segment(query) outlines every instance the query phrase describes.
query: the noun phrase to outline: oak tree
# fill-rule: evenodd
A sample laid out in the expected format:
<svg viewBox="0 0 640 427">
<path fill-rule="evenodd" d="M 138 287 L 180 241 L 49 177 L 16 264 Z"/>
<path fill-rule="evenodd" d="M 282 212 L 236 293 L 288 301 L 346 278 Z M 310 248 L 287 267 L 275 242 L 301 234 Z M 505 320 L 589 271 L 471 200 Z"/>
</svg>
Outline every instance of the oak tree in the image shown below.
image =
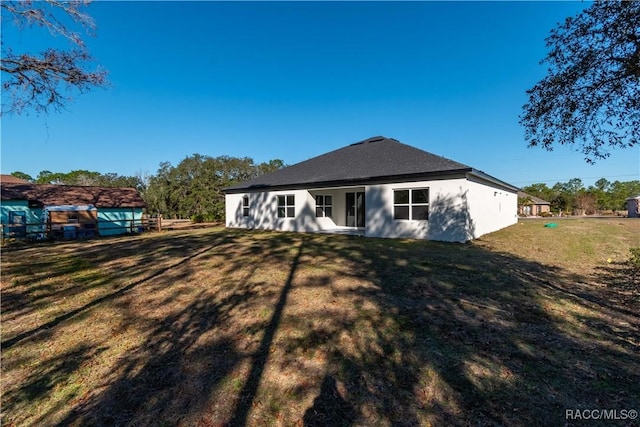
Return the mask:
<svg viewBox="0 0 640 427">
<path fill-rule="evenodd" d="M 548 65 L 546 77 L 528 91 L 529 99 L 524 106 L 520 121 L 525 129 L 525 138 L 529 147 L 540 146 L 550 150 L 557 144 L 576 147 L 583 153 L 587 162 L 591 163 L 609 156 L 611 149 L 630 147 L 640 143 L 640 1 L 596 1 L 575 17 L 571 17 L 554 29 L 546 40 L 548 53 L 541 63 Z"/>
<path fill-rule="evenodd" d="M 163 214 L 166 218 L 174 217 L 204 220 L 224 220 L 225 199 L 223 189 L 232 185 L 284 167 L 284 163 L 279 159 L 257 164 L 252 159 L 247 157 L 241 158 L 226 156 L 213 157 L 199 154 L 194 154 L 185 158 L 174 167 L 168 162 L 161 163 L 156 175 L 151 177 L 147 186 L 143 192 L 143 197 L 147 203 L 149 212 Z"/>
</svg>

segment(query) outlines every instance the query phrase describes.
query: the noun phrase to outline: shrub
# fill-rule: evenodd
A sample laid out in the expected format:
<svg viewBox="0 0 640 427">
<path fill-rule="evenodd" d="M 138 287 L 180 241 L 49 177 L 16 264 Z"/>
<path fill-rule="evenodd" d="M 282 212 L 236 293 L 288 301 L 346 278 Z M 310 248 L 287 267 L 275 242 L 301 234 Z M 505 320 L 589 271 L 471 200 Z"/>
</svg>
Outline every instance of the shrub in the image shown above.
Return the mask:
<svg viewBox="0 0 640 427">
<path fill-rule="evenodd" d="M 201 223 L 205 221 L 205 216 L 202 214 L 196 214 L 192 216 L 191 219 L 194 223 Z"/>
</svg>

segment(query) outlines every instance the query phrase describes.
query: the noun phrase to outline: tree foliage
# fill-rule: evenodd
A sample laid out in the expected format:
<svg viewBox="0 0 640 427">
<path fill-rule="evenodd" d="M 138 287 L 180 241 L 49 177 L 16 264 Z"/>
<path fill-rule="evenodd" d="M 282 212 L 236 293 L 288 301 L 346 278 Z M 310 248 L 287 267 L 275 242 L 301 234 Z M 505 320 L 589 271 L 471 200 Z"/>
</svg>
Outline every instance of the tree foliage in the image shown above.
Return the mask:
<svg viewBox="0 0 640 427">
<path fill-rule="evenodd" d="M 29 175 L 25 173 L 20 171 L 17 171 L 10 174 L 10 175 L 20 179 L 32 182 L 34 181 L 32 177 Z"/>
<path fill-rule="evenodd" d="M 272 160 L 265 163 L 255 164 L 251 157 L 240 158 L 225 156 L 213 157 L 197 154 L 185 158 L 178 165 L 173 166 L 168 162 L 161 163 L 156 175 L 150 177 L 148 185 L 143 195 L 148 205 L 148 212 L 162 214 L 166 217 L 189 218 L 197 218 L 209 220 L 223 220 L 225 215 L 223 189 L 236 183 L 282 168 L 285 164 L 280 160 Z"/>
<path fill-rule="evenodd" d="M 90 65 L 93 60 L 80 34 L 80 29 L 89 34 L 96 28 L 93 20 L 84 11 L 90 0 L 59 1 L 55 0 L 0 1 L 2 13 L 2 25 L 6 25 L 9 19 L 22 30 L 38 27 L 48 30 L 52 36 L 60 36 L 70 44 L 68 49 L 49 48 L 38 54 L 14 51 L 15 47 L 7 46 L 3 37 L 0 64 L 2 75 L 2 114 L 9 112 L 19 114 L 28 110 L 33 110 L 38 113 L 46 113 L 49 109 L 60 110 L 71 100 L 70 92 L 74 89 L 81 93 L 106 84 L 106 72 L 99 69 L 90 69 Z"/>
<path fill-rule="evenodd" d="M 527 92 L 529 99 L 520 118 L 529 147 L 540 146 L 550 150 L 557 144 L 579 147 L 587 162 L 591 163 L 609 156 L 609 149 L 632 147 L 640 142 L 640 1 L 596 1 L 577 16 L 567 18 L 565 22 L 552 31 L 546 42 L 549 52 L 542 62 L 548 65 L 547 76 Z"/>
<path fill-rule="evenodd" d="M 47 170 L 43 170 L 37 175 L 35 179 L 21 172 L 15 172 L 10 175 L 21 177 L 37 184 L 71 185 L 86 186 L 113 187 L 128 187 L 137 189 L 142 192 L 146 185 L 141 176 L 127 176 L 110 173 L 102 174 L 98 172 L 85 170 L 74 170 L 68 173 L 54 172 Z"/>
<path fill-rule="evenodd" d="M 591 214 L 601 210 L 625 210 L 625 199 L 640 194 L 640 180 L 622 182 L 618 181 L 610 182 L 604 178 L 599 179 L 591 186 L 585 187 L 580 179 L 575 178 L 565 182 L 559 182 L 550 187 L 543 183 L 532 184 L 523 188 L 524 192 L 550 202 L 553 212 L 566 212 L 580 214 Z"/>
</svg>

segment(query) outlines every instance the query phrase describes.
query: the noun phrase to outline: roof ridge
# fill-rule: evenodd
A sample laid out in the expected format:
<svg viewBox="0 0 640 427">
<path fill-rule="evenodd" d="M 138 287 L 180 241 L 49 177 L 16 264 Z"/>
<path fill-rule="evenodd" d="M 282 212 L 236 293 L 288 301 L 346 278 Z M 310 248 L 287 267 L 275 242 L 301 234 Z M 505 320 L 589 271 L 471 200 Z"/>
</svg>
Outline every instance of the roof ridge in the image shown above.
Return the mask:
<svg viewBox="0 0 640 427">
<path fill-rule="evenodd" d="M 368 143 L 377 142 L 389 139 L 391 140 L 393 139 L 389 138 L 379 135 L 380 136 L 375 136 L 347 145 L 350 146 L 354 146 L 363 144 Z M 393 140 L 396 141 L 397 143 L 397 140 Z"/>
</svg>

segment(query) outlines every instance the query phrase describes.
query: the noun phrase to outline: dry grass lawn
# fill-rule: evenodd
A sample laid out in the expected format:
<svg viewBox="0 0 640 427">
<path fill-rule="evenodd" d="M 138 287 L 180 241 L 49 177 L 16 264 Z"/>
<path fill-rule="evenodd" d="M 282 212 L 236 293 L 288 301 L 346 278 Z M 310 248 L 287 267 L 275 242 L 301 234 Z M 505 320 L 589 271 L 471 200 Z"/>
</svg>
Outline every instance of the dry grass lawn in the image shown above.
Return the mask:
<svg viewBox="0 0 640 427">
<path fill-rule="evenodd" d="M 2 425 L 96 425 L 265 426 L 564 425 L 566 409 L 640 409 L 640 285 L 626 262 L 630 247 L 640 246 L 640 220 L 616 219 L 558 220 L 558 228 L 545 228 L 542 220 L 529 220 L 467 244 L 217 229 L 168 232 L 131 237 L 4 248 L 2 255 Z M 620 425 L 632 424 L 630 419 L 614 421 Z"/>
</svg>

